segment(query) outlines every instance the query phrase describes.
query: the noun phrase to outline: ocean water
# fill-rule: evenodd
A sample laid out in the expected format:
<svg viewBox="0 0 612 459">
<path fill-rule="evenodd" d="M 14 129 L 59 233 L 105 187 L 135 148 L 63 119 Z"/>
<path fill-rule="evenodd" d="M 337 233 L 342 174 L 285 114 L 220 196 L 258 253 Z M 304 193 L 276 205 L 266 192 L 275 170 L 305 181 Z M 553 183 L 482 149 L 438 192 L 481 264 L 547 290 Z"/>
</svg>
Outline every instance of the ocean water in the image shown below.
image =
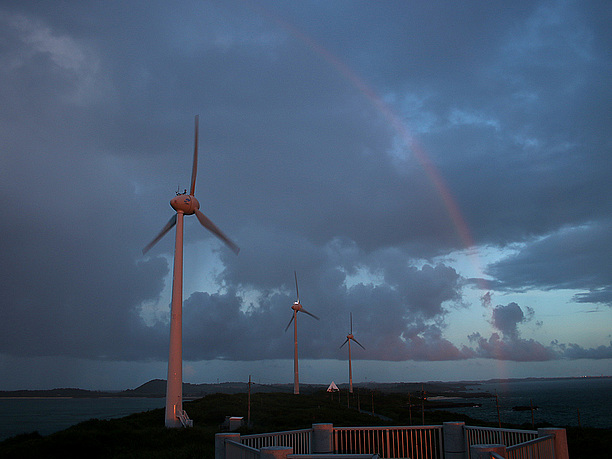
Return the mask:
<svg viewBox="0 0 612 459">
<path fill-rule="evenodd" d="M 580 426 L 585 427 L 612 428 L 612 378 L 581 378 L 577 379 L 542 380 L 521 380 L 499 383 L 481 383 L 468 386 L 469 390 L 476 392 L 489 392 L 494 396 L 486 399 L 473 399 L 483 405 L 481 407 L 448 409 L 444 410 L 465 414 L 473 418 L 497 423 L 497 410 L 494 395 L 498 394 L 501 423 L 524 424 L 531 424 L 531 411 L 513 411 L 512 406 L 529 406 L 531 400 L 538 409 L 534 411 L 534 423 L 547 422 L 555 426 L 579 426 L 578 411 L 580 415 Z M 107 419 L 122 417 L 130 414 L 165 407 L 165 398 L 72 398 L 64 399 L 50 398 L 32 399 L 0 399 L 0 441 L 19 434 L 37 431 L 42 435 L 47 435 L 67 428 L 80 422 L 94 418 Z M 160 423 L 163 423 L 163 413 L 160 417 Z"/>
<path fill-rule="evenodd" d="M 555 426 L 575 426 L 605 428 L 612 428 L 612 378 L 574 378 L 572 379 L 523 380 L 495 383 L 489 382 L 468 386 L 469 390 L 476 392 L 486 391 L 492 394 L 493 398 L 473 400 L 483 405 L 480 407 L 447 409 L 447 411 L 462 413 L 474 418 L 497 423 L 498 419 L 495 394 L 497 394 L 499 405 L 499 417 L 502 423 L 522 424 L 527 422 L 531 427 L 532 419 L 531 410 L 521 411 L 513 411 L 513 406 L 530 406 L 530 402 L 538 408 L 533 411 L 534 423 L 549 423 Z"/>
<path fill-rule="evenodd" d="M 47 435 L 67 428 L 73 425 L 93 418 L 100 419 L 109 419 L 123 417 L 135 413 L 165 407 L 165 398 L 20 398 L 18 399 L 0 399 L 0 441 L 19 434 L 37 431 L 42 435 Z M 163 413 L 159 421 L 163 423 Z"/>
</svg>

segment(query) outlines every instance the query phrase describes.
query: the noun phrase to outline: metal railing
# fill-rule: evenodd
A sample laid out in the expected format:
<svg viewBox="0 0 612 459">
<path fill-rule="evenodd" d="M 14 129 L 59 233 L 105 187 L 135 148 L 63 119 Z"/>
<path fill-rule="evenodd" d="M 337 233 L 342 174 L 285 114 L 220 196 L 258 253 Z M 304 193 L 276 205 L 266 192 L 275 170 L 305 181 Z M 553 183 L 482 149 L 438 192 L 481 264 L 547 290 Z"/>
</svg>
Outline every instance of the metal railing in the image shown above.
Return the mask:
<svg viewBox="0 0 612 459">
<path fill-rule="evenodd" d="M 325 454 L 315 454 L 307 455 L 289 454 L 286 459 L 379 459 L 379 456 L 375 454 L 359 454 L 347 455 Z"/>
<path fill-rule="evenodd" d="M 311 436 L 313 429 L 306 429 L 260 434 L 241 436 L 241 443 L 259 450 L 264 447 L 275 446 L 288 446 L 293 448 L 293 454 L 310 454 L 310 450 Z"/>
<path fill-rule="evenodd" d="M 251 435 L 230 434 L 233 438 L 224 439 L 220 447 L 225 448 L 223 459 L 260 459 L 260 449 L 270 447 L 282 447 L 291 448 L 290 459 L 332 458 L 337 459 L 360 459 L 376 457 L 387 459 L 399 458 L 422 459 L 443 459 L 446 453 L 463 454 L 469 459 L 472 447 L 479 448 L 497 445 L 504 446 L 507 459 L 553 459 L 556 453 L 567 458 L 567 453 L 564 444 L 557 442 L 557 430 L 564 440 L 565 434 L 563 429 L 550 428 L 551 434 L 536 431 L 466 426 L 462 423 L 445 423 L 444 426 L 344 427 L 334 427 L 330 424 L 323 430 L 320 424 L 313 424 L 313 428 Z M 490 456 L 495 459 L 500 459 L 493 451 Z M 217 434 L 221 441 L 224 434 Z M 561 447 L 561 452 L 554 451 Z M 459 442 L 452 440 L 459 438 Z"/>
<path fill-rule="evenodd" d="M 377 454 L 382 458 L 443 459 L 442 426 L 400 426 L 398 427 L 359 427 L 355 428 L 347 427 L 334 428 L 333 437 L 334 454 Z"/>
<path fill-rule="evenodd" d="M 523 443 L 511 446 L 506 449 L 507 455 L 507 459 L 543 459 L 554 458 L 554 437 L 548 434 L 547 436 L 539 437 L 535 439 L 527 441 Z"/>
<path fill-rule="evenodd" d="M 177 410 L 177 409 L 176 405 L 174 405 L 175 416 L 178 417 L 183 427 L 193 427 L 193 420 L 190 419 L 185 410 Z"/>
<path fill-rule="evenodd" d="M 225 459 L 260 459 L 260 450 L 238 442 L 229 439 L 225 441 Z"/>
<path fill-rule="evenodd" d="M 480 427 L 465 426 L 466 449 L 469 458 L 470 446 L 480 444 L 501 444 L 508 447 L 536 439 L 538 435 L 537 431 L 509 429 L 498 428 Z"/>
</svg>

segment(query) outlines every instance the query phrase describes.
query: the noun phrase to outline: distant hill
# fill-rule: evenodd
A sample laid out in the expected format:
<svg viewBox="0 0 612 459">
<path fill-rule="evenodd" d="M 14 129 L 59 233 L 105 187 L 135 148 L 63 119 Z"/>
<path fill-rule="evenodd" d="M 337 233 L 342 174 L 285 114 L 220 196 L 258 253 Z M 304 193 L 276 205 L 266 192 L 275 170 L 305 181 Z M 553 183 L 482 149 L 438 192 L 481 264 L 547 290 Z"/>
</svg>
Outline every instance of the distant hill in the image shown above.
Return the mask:
<svg viewBox="0 0 612 459">
<path fill-rule="evenodd" d="M 159 379 L 156 379 L 149 381 L 134 389 L 129 389 L 122 392 L 124 394 L 129 394 L 133 396 L 142 397 L 161 396 L 165 395 L 166 385 L 166 381 Z"/>
<path fill-rule="evenodd" d="M 166 380 L 154 379 L 134 389 L 129 389 L 122 391 L 95 391 L 73 388 L 62 388 L 46 390 L 32 390 L 0 391 L 0 398 L 91 398 L 114 397 L 166 397 Z M 199 384 L 183 383 L 183 399 L 196 399 L 215 393 L 231 394 L 244 393 L 248 392 L 248 383 L 238 382 L 226 382 L 215 384 Z M 251 393 L 293 393 L 293 384 L 282 384 L 264 385 L 252 383 L 251 388 Z M 303 385 L 299 387 L 303 393 L 311 393 L 328 387 L 323 385 Z"/>
<path fill-rule="evenodd" d="M 153 379 L 134 389 L 129 389 L 122 391 L 94 391 L 72 388 L 65 388 L 46 390 L 34 390 L 0 391 L 0 398 L 27 398 L 46 397 L 89 398 L 112 397 L 165 397 L 166 387 L 166 381 L 161 379 Z M 357 390 L 373 390 L 389 393 L 394 392 L 398 393 L 419 392 L 422 387 L 430 394 L 435 393 L 442 394 L 452 392 L 463 392 L 467 389 L 463 383 L 428 382 L 429 383 L 367 383 L 354 385 Z M 197 399 L 207 395 L 219 393 L 226 394 L 248 393 L 248 383 L 242 382 L 224 382 L 215 384 L 199 384 L 183 383 L 183 398 L 188 399 Z M 271 384 L 267 385 L 251 383 L 251 393 L 293 393 L 293 384 Z M 310 394 L 327 389 L 327 385 L 317 384 L 300 384 L 300 392 L 304 394 Z M 346 390 L 347 384 L 339 384 L 338 387 L 342 390 Z"/>
<path fill-rule="evenodd" d="M 248 392 L 248 383 L 240 382 L 225 382 L 214 384 L 199 384 L 183 383 L 183 398 L 199 398 L 207 395 L 216 393 L 231 394 L 244 393 Z M 156 379 L 148 382 L 134 389 L 123 391 L 120 394 L 124 396 L 143 397 L 161 397 L 165 396 L 166 386 L 166 380 Z M 293 393 L 293 384 L 278 384 L 266 385 L 251 383 L 251 393 Z M 326 389 L 327 385 L 310 385 L 306 384 L 300 386 L 301 391 L 305 393 L 311 393 L 322 389 Z"/>
<path fill-rule="evenodd" d="M 451 382 L 432 381 L 421 383 L 379 383 L 373 382 L 354 384 L 356 391 L 362 390 L 386 393 L 419 393 L 424 390 L 427 396 L 453 394 L 467 398 L 482 397 L 488 395 L 472 389 L 468 391 L 466 387 L 489 382 L 546 380 L 557 379 L 578 379 L 577 378 L 520 378 L 508 380 L 469 381 Z M 0 391 L 0 398 L 46 398 L 50 397 L 81 398 L 122 397 L 165 397 L 166 387 L 166 381 L 161 379 L 154 379 L 143 384 L 137 388 L 120 391 L 93 391 L 75 388 L 59 388 L 48 390 L 32 390 Z M 219 393 L 226 394 L 248 393 L 248 383 L 242 382 L 224 382 L 215 384 L 199 384 L 183 383 L 183 398 L 188 399 L 197 399 L 207 395 Z M 293 393 L 293 384 L 263 384 L 251 383 L 251 393 Z M 327 389 L 328 384 L 300 384 L 300 392 L 304 394 L 310 394 Z M 337 384 L 341 390 L 347 390 L 347 384 Z M 590 378 L 611 378 L 608 376 L 602 376 Z"/>
</svg>

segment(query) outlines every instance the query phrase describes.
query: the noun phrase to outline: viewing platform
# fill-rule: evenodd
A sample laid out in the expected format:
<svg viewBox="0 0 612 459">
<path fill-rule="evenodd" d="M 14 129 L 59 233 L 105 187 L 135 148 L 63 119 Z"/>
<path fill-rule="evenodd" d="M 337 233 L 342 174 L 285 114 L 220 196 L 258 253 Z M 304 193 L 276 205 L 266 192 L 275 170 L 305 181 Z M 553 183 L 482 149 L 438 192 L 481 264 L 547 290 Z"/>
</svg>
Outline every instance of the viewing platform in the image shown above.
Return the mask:
<svg viewBox="0 0 612 459">
<path fill-rule="evenodd" d="M 397 459 L 401 458 L 424 459 L 569 459 L 565 428 L 541 428 L 537 430 L 524 430 L 466 426 L 464 422 L 445 422 L 438 426 L 343 427 L 335 427 L 330 423 L 313 424 L 309 429 L 249 435 L 242 435 L 238 433 L 217 433 L 215 440 L 215 459 L 365 459 L 374 458 Z"/>
</svg>

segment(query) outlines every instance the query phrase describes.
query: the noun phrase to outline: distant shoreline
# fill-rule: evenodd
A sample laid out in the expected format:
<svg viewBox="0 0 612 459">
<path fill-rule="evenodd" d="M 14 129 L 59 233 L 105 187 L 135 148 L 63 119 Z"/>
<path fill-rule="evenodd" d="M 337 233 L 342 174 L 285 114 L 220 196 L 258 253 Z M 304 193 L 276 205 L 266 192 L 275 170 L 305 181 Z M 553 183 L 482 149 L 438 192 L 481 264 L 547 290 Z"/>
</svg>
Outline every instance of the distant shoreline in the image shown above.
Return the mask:
<svg viewBox="0 0 612 459">
<path fill-rule="evenodd" d="M 366 382 L 354 384 L 357 389 L 375 390 L 386 392 L 393 392 L 420 391 L 422 386 L 426 386 L 427 391 L 434 392 L 446 392 L 443 395 L 465 398 L 466 386 L 503 383 L 570 380 L 599 379 L 612 379 L 612 376 L 537 377 L 460 381 L 393 382 L 389 383 Z M 165 398 L 166 380 L 154 379 L 134 389 L 129 389 L 121 391 L 102 391 L 73 388 L 57 388 L 53 389 L 0 391 L 0 399 L 52 399 L 89 398 Z M 247 393 L 249 384 L 245 382 L 223 382 L 225 383 L 183 384 L 183 399 L 188 400 L 193 400 L 215 393 Z M 293 390 L 293 384 L 254 384 L 253 392 L 289 392 Z M 302 384 L 303 391 L 311 391 L 326 390 L 328 384 Z M 345 391 L 347 384 L 339 384 L 340 389 Z M 470 399 L 476 394 L 469 394 Z"/>
</svg>

